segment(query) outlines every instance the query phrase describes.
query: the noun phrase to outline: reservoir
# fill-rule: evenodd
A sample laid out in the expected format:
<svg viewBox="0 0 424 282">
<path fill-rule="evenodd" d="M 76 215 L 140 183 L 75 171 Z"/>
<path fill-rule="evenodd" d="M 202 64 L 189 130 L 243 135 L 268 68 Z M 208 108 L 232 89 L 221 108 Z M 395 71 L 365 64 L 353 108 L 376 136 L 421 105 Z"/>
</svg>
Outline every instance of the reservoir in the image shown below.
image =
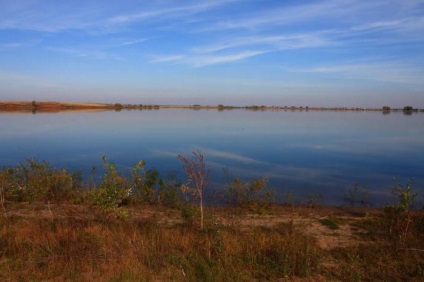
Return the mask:
<svg viewBox="0 0 424 282">
<path fill-rule="evenodd" d="M 106 155 L 124 175 L 140 160 L 146 161 L 146 169 L 156 168 L 164 178 L 171 174 L 184 181 L 178 154 L 187 155 L 194 150 L 201 151 L 210 170 L 209 191 L 219 191 L 225 187 L 226 180 L 225 169 L 231 178 L 237 177 L 247 181 L 256 178 L 267 178 L 269 187 L 281 196 L 287 193 L 294 193 L 297 202 L 301 202 L 314 195 L 326 204 L 339 205 L 344 204 L 344 195 L 356 185 L 367 194 L 369 205 L 380 206 L 393 201 L 390 191 L 394 185 L 411 183 L 414 191 L 419 193 L 416 199 L 416 205 L 421 208 L 424 198 L 424 113 L 406 115 L 401 112 L 386 113 L 378 112 L 324 111 L 255 111 L 240 109 L 219 111 L 215 109 L 205 110 L 175 109 L 151 110 L 47 113 L 0 113 L 0 166 L 12 166 L 20 164 L 27 159 L 45 160 L 55 167 L 65 167 L 70 170 L 82 170 L 86 176 L 93 166 L 102 167 L 102 156 Z"/>
</svg>

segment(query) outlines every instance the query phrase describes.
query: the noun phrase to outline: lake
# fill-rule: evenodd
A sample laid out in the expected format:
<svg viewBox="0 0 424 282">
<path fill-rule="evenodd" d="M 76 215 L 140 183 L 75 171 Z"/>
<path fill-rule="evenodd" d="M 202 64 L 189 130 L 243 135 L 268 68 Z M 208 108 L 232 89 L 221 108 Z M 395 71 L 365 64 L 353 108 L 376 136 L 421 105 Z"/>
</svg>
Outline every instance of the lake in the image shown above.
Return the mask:
<svg viewBox="0 0 424 282">
<path fill-rule="evenodd" d="M 181 164 L 177 158 L 178 154 L 188 155 L 192 150 L 201 150 L 211 171 L 210 189 L 219 191 L 225 184 L 224 169 L 228 169 L 229 175 L 247 180 L 265 177 L 269 179 L 269 187 L 274 188 L 278 195 L 293 192 L 300 202 L 312 195 L 321 195 L 324 203 L 336 205 L 343 204 L 343 195 L 357 184 L 369 193 L 368 198 L 372 205 L 379 206 L 393 200 L 390 194 L 391 187 L 397 183 L 405 184 L 412 180 L 413 189 L 418 192 L 417 205 L 422 204 L 424 191 L 424 113 L 406 115 L 401 112 L 386 114 L 378 112 L 303 111 L 194 110 L 182 109 L 161 109 L 157 110 L 114 111 L 75 113 L 40 113 L 34 114 L 0 113 L 0 166 L 18 165 L 27 159 L 45 160 L 57 167 L 65 167 L 71 170 L 83 170 L 87 175 L 93 166 L 101 167 L 103 154 L 107 156 L 122 172 L 126 172 L 140 160 L 146 160 L 146 168 L 156 168 L 164 175 L 174 172 L 182 179 Z"/>
</svg>

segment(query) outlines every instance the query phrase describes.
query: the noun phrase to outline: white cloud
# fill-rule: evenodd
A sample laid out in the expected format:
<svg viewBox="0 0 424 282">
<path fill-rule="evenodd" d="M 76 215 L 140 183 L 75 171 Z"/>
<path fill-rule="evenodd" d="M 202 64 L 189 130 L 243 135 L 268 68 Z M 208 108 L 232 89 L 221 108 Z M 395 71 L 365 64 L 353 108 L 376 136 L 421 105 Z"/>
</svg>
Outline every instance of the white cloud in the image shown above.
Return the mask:
<svg viewBox="0 0 424 282">
<path fill-rule="evenodd" d="M 121 47 L 125 46 L 136 45 L 144 42 L 148 40 L 146 39 L 143 38 L 143 39 L 130 40 L 122 42 L 116 45 L 112 46 L 113 47 Z"/>
<path fill-rule="evenodd" d="M 149 61 L 155 63 L 174 62 L 180 62 L 184 60 L 185 56 L 181 55 L 166 55 L 164 56 L 152 56 L 152 59 Z"/>
<path fill-rule="evenodd" d="M 424 85 L 424 68 L 404 63 L 385 61 L 379 62 L 371 61 L 369 62 L 364 62 L 341 64 L 319 66 L 303 69 L 293 69 L 287 71 L 317 73 L 326 74 L 330 74 L 351 79 L 358 79 L 400 83 L 407 83 Z"/>
<path fill-rule="evenodd" d="M 320 32 L 302 33 L 294 34 L 257 36 L 237 37 L 218 43 L 193 48 L 193 52 L 198 53 L 208 53 L 217 52 L 229 49 L 247 47 L 255 46 L 258 47 L 266 47 L 275 50 L 284 50 L 306 48 L 318 47 L 335 45 L 335 42 L 325 37 L 326 32 Z"/>
<path fill-rule="evenodd" d="M 206 28 L 200 29 L 204 31 L 238 29 L 256 30 L 278 25 L 290 25 L 302 23 L 313 22 L 320 20 L 332 21 L 336 24 L 343 24 L 348 25 L 366 21 L 372 21 L 378 18 L 386 20 L 411 14 L 416 13 L 417 9 L 421 8 L 419 1 L 407 0 L 380 0 L 368 1 L 346 0 L 329 0 L 325 1 L 317 1 L 310 3 L 287 6 L 283 4 L 279 7 L 246 14 L 234 19 L 222 19 Z"/>
<path fill-rule="evenodd" d="M 142 21 L 147 19 L 156 18 L 163 16 L 168 16 L 175 15 L 186 16 L 189 14 L 193 14 L 206 11 L 220 6 L 228 4 L 235 1 L 224 0 L 219 1 L 206 1 L 198 2 L 194 4 L 183 6 L 177 6 L 169 8 L 159 9 L 150 10 L 137 13 L 133 13 L 115 16 L 107 20 L 107 23 L 112 24 L 125 24 L 137 22 Z"/>
<path fill-rule="evenodd" d="M 137 9 L 134 9 L 134 3 L 130 5 L 111 3 L 104 2 L 100 7 L 98 2 L 84 1 L 57 2 L 53 3 L 49 1 L 23 1 L 1 1 L 0 18 L 0 30 L 4 29 L 29 30 L 43 32 L 60 32 L 70 30 L 82 30 L 90 32 L 118 32 L 119 28 L 136 24 L 145 21 L 159 21 L 164 20 L 169 24 L 169 19 L 174 17 L 185 19 L 189 16 L 204 12 L 224 6 L 241 0 L 191 1 L 187 4 L 182 6 L 180 2 L 157 3 L 153 2 L 149 3 L 137 3 Z M 122 9 L 124 12 L 116 13 Z M 21 2 L 17 5 L 15 2 Z"/>
<path fill-rule="evenodd" d="M 234 62 L 242 60 L 269 52 L 270 51 L 254 51 L 246 50 L 248 51 L 244 51 L 236 53 L 223 55 L 219 55 L 197 56 L 193 56 L 188 58 L 187 63 L 188 63 L 196 67 L 200 67 L 224 63 Z"/>
<path fill-rule="evenodd" d="M 354 31 L 364 31 L 368 30 L 385 29 L 389 28 L 397 27 L 401 25 L 407 21 L 408 20 L 403 19 L 401 20 L 384 21 L 376 22 L 369 22 L 369 23 L 357 26 L 353 26 L 351 29 Z"/>
<path fill-rule="evenodd" d="M 226 160 L 226 161 L 230 161 L 245 164 L 265 164 L 264 162 L 239 154 L 232 152 L 201 147 L 197 149 L 202 152 L 205 157 L 208 164 L 212 163 L 211 159 L 219 159 L 221 163 Z M 182 147 L 179 151 L 175 150 L 176 151 L 153 150 L 151 152 L 154 156 L 169 157 L 176 158 L 180 154 L 184 154 L 181 152 L 189 152 L 191 149 L 182 149 Z"/>
<path fill-rule="evenodd" d="M 227 54 L 220 54 L 200 55 L 196 55 L 192 54 L 188 55 L 181 55 L 159 56 L 154 56 L 151 60 L 152 63 L 162 63 L 167 62 L 185 64 L 190 65 L 194 67 L 201 67 L 219 64 L 240 61 L 250 57 L 258 56 L 259 55 L 270 52 L 271 51 L 253 51 L 247 50 L 242 52 Z"/>
<path fill-rule="evenodd" d="M 223 20 L 207 28 L 206 30 L 217 30 L 240 29 L 256 29 L 275 25 L 290 24 L 313 20 L 319 18 L 339 17 L 345 14 L 350 13 L 363 8 L 364 4 L 358 4 L 358 1 L 342 0 L 333 0 L 331 1 L 321 1 L 310 4 L 304 4 L 292 6 L 286 6 L 258 12 L 253 14 L 249 14 L 237 19 Z"/>
<path fill-rule="evenodd" d="M 264 162 L 239 154 L 232 152 L 220 150 L 204 148 L 200 148 L 200 151 L 208 158 L 217 158 L 223 160 L 233 161 L 245 164 L 263 164 Z"/>
<path fill-rule="evenodd" d="M 177 58 L 172 56 L 170 61 L 165 58 L 162 62 L 176 62 L 185 63 L 197 67 L 232 62 L 266 53 L 273 52 L 310 48 L 337 47 L 351 48 L 358 44 L 361 45 L 366 44 L 370 47 L 374 47 L 379 48 L 384 45 L 395 43 L 408 42 L 417 42 L 424 41 L 421 30 L 424 32 L 424 18 L 420 17 L 412 17 L 386 21 L 375 21 L 371 20 L 364 24 L 358 25 L 348 25 L 344 27 L 338 27 L 330 29 L 319 29 L 307 32 L 256 35 L 247 35 L 252 32 L 248 31 L 239 36 L 235 36 L 225 40 L 218 40 L 214 43 L 192 47 L 188 53 Z M 366 35 L 371 32 L 384 32 L 385 36 L 370 37 Z M 342 1 L 333 1 L 332 3 L 334 10 Z M 314 4 L 312 8 L 308 6 L 310 9 L 315 11 L 318 4 Z M 365 7 L 360 6 L 354 9 L 359 10 Z M 390 36 L 386 36 L 389 31 Z"/>
</svg>

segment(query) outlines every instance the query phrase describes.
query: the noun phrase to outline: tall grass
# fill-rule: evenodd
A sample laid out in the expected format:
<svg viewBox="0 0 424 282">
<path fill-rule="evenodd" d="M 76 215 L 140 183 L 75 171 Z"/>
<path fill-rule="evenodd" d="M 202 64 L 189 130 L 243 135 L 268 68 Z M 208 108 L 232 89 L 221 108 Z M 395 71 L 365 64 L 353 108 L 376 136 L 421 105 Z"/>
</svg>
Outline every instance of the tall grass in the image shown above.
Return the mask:
<svg viewBox="0 0 424 282">
<path fill-rule="evenodd" d="M 226 228 L 218 228 L 202 231 L 182 225 L 167 227 L 161 226 L 152 221 L 99 221 L 91 219 L 77 220 L 72 218 L 62 219 L 29 219 L 14 217 L 6 221 L 2 218 L 0 232 L 0 252 L 1 256 L 0 273 L 0 280 L 50 280 L 54 279 L 75 280 L 145 280 L 214 281 L 256 279 L 275 279 L 290 276 L 308 276 L 315 272 L 319 264 L 320 253 L 313 239 L 301 234 L 289 226 L 280 226 L 268 229 L 253 229 L 247 232 Z"/>
</svg>

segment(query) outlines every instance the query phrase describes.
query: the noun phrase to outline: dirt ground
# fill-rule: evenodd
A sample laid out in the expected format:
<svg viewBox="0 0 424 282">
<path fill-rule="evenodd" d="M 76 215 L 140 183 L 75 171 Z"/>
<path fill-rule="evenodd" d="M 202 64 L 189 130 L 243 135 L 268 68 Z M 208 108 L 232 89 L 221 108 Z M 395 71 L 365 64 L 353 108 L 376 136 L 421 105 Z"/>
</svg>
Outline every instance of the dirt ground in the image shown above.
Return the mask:
<svg viewBox="0 0 424 282">
<path fill-rule="evenodd" d="M 270 210 L 268 214 L 257 214 L 248 210 L 241 210 L 233 208 L 210 208 L 206 211 L 213 219 L 214 224 L 245 230 L 258 227 L 274 227 L 281 224 L 290 224 L 304 233 L 311 236 L 316 239 L 319 246 L 324 250 L 330 250 L 337 247 L 344 247 L 351 246 L 358 243 L 359 239 L 357 235 L 361 230 L 351 225 L 354 222 L 376 214 L 377 210 L 365 208 L 335 207 L 319 207 L 311 208 L 301 206 L 297 207 L 275 207 Z M 22 203 L 9 205 L 7 209 L 7 217 L 15 216 L 29 218 L 35 217 L 56 218 L 73 218 L 77 220 L 91 219 L 95 219 L 98 215 L 95 209 L 89 206 L 64 204 L 57 205 L 51 204 L 31 204 Z M 168 226 L 182 223 L 181 211 L 164 207 L 144 205 L 137 207 L 128 207 L 129 216 L 126 220 L 155 222 L 161 225 Z M 331 229 L 320 221 L 327 219 L 337 222 L 337 228 Z"/>
</svg>

